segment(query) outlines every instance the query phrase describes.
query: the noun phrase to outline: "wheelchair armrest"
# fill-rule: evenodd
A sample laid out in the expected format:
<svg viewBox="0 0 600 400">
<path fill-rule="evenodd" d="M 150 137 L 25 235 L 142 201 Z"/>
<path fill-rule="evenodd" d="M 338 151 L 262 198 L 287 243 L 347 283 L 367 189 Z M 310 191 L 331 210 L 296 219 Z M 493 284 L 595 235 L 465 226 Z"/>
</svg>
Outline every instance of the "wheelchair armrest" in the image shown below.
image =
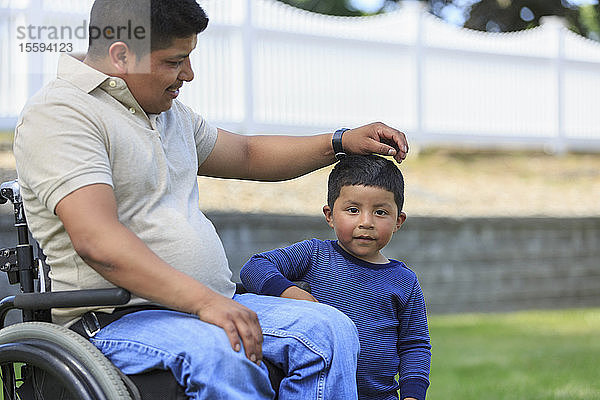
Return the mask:
<svg viewBox="0 0 600 400">
<path fill-rule="evenodd" d="M 111 288 L 107 289 L 97 289 L 68 291 L 37 293 L 22 293 L 14 296 L 14 307 L 25 310 L 41 310 L 55 308 L 88 307 L 95 306 L 114 306 L 126 304 L 130 299 L 130 294 L 127 290 L 120 288 Z"/>
</svg>

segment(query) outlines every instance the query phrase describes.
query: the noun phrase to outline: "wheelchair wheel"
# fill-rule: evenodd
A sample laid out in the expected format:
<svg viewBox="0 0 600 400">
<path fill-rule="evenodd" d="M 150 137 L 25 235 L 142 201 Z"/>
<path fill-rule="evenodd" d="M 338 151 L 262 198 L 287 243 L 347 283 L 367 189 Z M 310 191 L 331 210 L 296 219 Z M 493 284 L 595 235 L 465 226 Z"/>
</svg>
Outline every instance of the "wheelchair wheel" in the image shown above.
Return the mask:
<svg viewBox="0 0 600 400">
<path fill-rule="evenodd" d="M 24 399 L 90 399 L 125 400 L 131 397 L 116 368 L 95 346 L 76 333 L 64 327 L 44 322 L 26 322 L 13 325 L 0 330 L 0 362 L 2 373 L 1 380 L 3 400 Z"/>
</svg>

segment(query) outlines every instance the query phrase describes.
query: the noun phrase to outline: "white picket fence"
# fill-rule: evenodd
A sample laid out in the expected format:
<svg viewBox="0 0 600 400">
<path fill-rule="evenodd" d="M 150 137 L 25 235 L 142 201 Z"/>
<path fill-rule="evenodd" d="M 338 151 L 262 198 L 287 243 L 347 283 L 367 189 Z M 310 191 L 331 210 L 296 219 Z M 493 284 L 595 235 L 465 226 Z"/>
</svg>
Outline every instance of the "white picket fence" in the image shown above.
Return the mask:
<svg viewBox="0 0 600 400">
<path fill-rule="evenodd" d="M 399 11 L 374 17 L 354 18 L 333 17 L 304 12 L 271 0 L 200 0 L 211 20 L 208 30 L 200 35 L 192 60 L 196 75 L 194 81 L 184 87 L 180 98 L 218 126 L 246 134 L 265 133 L 310 134 L 380 120 L 406 131 L 411 142 L 421 144 L 444 143 L 490 147 L 507 145 L 530 146 L 554 151 L 577 150 L 600 151 L 600 113 L 597 106 L 600 89 L 600 43 L 585 39 L 569 31 L 556 19 L 549 18 L 540 27 L 523 32 L 496 34 L 477 32 L 451 26 L 426 12 L 417 2 L 405 1 Z M 86 19 L 91 0 L 0 0 L 0 129 L 12 129 L 25 99 L 55 75 L 57 53 L 24 53 L 20 51 L 15 28 L 29 24 L 38 25 L 80 26 Z M 85 51 L 86 40 L 74 41 L 75 50 Z"/>
</svg>

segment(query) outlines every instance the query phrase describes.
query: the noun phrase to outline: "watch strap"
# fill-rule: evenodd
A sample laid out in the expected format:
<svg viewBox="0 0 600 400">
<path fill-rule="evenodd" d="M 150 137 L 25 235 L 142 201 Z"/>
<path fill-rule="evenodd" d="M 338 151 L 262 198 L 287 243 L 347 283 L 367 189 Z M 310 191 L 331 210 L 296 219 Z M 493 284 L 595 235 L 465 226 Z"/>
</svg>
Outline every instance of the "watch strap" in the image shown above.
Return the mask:
<svg viewBox="0 0 600 400">
<path fill-rule="evenodd" d="M 335 131 L 332 137 L 332 145 L 334 153 L 335 156 L 337 160 L 340 160 L 346 156 L 346 154 L 343 148 L 342 143 L 342 137 L 344 133 L 345 132 L 350 129 L 346 128 L 342 128 Z"/>
</svg>

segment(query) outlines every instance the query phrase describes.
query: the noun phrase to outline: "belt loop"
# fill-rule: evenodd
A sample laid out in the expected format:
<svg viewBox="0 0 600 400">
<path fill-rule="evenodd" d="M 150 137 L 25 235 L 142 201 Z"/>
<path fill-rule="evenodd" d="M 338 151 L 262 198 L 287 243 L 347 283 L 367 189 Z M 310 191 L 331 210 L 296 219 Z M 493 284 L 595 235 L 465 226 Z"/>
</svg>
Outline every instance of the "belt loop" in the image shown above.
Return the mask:
<svg viewBox="0 0 600 400">
<path fill-rule="evenodd" d="M 88 337 L 90 338 L 94 337 L 101 328 L 101 326 L 98 320 L 96 313 L 92 312 L 88 312 L 83 315 L 81 319 L 84 330 Z"/>
</svg>

